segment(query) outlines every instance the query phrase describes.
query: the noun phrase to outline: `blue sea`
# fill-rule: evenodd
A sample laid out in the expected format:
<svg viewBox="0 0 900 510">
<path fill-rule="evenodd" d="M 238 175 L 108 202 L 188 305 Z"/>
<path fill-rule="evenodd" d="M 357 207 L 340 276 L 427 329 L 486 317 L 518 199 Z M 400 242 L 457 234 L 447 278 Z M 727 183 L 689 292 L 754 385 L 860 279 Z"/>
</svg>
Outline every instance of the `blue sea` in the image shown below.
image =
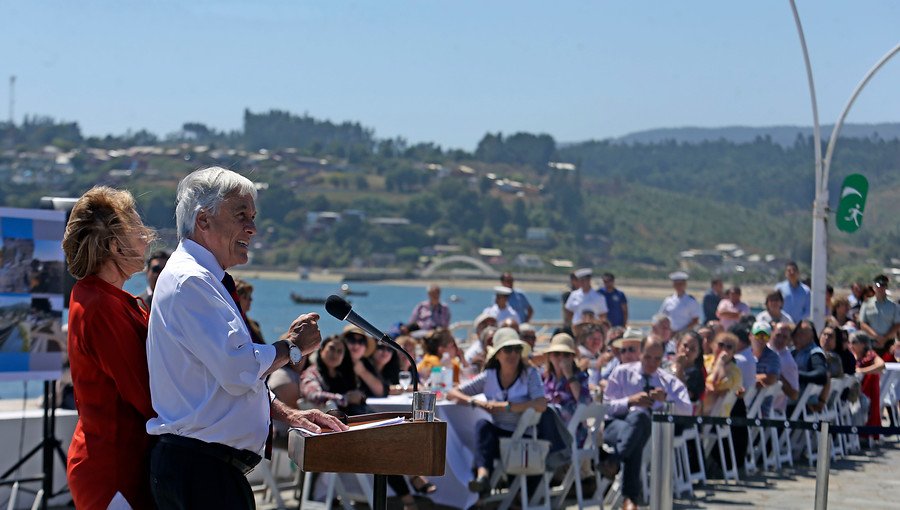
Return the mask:
<svg viewBox="0 0 900 510">
<path fill-rule="evenodd" d="M 326 313 L 323 305 L 309 304 L 296 304 L 290 298 L 291 292 L 307 297 L 325 298 L 331 294 L 340 294 L 340 284 L 333 282 L 315 282 L 304 280 L 281 280 L 246 278 L 254 287 L 252 307 L 248 315 L 260 323 L 265 340 L 274 342 L 298 315 L 312 311 L 322 316 L 319 324 L 323 337 L 340 331 L 343 325 Z M 351 295 L 347 297 L 351 302 L 354 311 L 385 332 L 398 322 L 406 322 L 414 306 L 426 298 L 426 282 L 420 286 L 410 285 L 392 285 L 377 283 L 354 282 L 350 284 L 352 292 L 368 293 L 365 295 Z M 451 308 L 451 322 L 470 321 L 493 303 L 493 292 L 488 289 L 475 289 L 450 286 L 442 287 L 442 299 Z M 558 299 L 563 286 L 561 281 L 560 291 L 546 294 L 556 298 L 556 302 L 544 302 L 542 293 L 534 292 L 526 293 L 535 311 L 533 320 L 561 321 L 561 304 Z M 652 315 L 658 311 L 661 300 L 629 298 L 629 319 L 640 321 L 649 321 Z M 39 396 L 43 390 L 40 382 L 30 382 L 23 388 L 23 383 L 0 383 L 0 398 L 21 398 L 24 392 L 30 397 Z M 143 274 L 139 274 L 126 283 L 125 289 L 134 294 L 141 294 L 146 284 Z"/>
</svg>

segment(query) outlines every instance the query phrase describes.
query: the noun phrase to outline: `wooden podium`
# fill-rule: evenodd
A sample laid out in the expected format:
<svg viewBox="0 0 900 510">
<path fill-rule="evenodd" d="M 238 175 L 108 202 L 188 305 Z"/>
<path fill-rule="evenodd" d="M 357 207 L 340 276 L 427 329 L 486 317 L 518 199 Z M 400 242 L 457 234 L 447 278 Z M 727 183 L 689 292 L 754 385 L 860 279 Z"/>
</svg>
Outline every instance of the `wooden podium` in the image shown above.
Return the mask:
<svg viewBox="0 0 900 510">
<path fill-rule="evenodd" d="M 375 510 L 384 510 L 386 506 L 386 475 L 406 475 L 443 476 L 445 469 L 447 423 L 441 421 L 427 422 L 410 422 L 411 413 L 394 412 L 362 415 L 347 418 L 351 430 L 312 436 L 306 435 L 297 429 L 290 429 L 288 440 L 288 451 L 291 459 L 305 472 L 370 473 L 374 475 L 373 500 Z M 354 430 L 354 426 L 403 416 L 408 420 L 402 423 L 378 427 Z"/>
</svg>

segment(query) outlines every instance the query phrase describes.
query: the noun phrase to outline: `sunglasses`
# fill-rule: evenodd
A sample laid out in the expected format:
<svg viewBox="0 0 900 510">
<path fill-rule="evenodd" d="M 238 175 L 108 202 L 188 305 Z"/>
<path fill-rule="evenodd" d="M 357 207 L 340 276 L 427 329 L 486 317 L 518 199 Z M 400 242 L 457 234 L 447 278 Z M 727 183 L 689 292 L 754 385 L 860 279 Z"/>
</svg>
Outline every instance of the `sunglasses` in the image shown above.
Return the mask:
<svg viewBox="0 0 900 510">
<path fill-rule="evenodd" d="M 731 351 L 735 349 L 734 345 L 728 343 L 722 342 L 718 342 L 718 347 L 727 350 Z"/>
<path fill-rule="evenodd" d="M 363 345 L 367 344 L 367 339 L 362 336 L 354 334 L 355 335 L 349 335 L 345 340 L 348 344 L 355 345 Z"/>
<path fill-rule="evenodd" d="M 150 267 L 150 271 L 155 274 L 159 274 L 163 270 L 164 266 L 158 265 L 154 265 Z"/>
<path fill-rule="evenodd" d="M 391 351 L 391 349 L 389 346 L 383 345 L 378 345 L 377 350 L 380 351 Z"/>
<path fill-rule="evenodd" d="M 522 346 L 517 345 L 515 346 L 505 346 L 500 349 L 500 351 L 508 354 L 509 353 L 521 353 L 523 349 Z"/>
<path fill-rule="evenodd" d="M 639 348 L 638 347 L 630 346 L 631 347 L 626 347 L 620 348 L 620 352 L 625 353 L 629 353 L 638 352 Z"/>
</svg>

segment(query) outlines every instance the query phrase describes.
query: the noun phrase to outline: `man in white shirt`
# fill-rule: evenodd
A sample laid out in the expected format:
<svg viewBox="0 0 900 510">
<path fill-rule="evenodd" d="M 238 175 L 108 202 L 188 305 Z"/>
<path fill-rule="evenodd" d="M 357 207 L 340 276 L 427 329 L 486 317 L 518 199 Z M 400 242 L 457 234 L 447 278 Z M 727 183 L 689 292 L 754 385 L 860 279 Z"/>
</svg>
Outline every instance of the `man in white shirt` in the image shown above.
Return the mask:
<svg viewBox="0 0 900 510">
<path fill-rule="evenodd" d="M 511 288 L 500 286 L 494 287 L 495 295 L 495 301 L 493 305 L 485 308 L 482 313 L 495 318 L 498 325 L 502 325 L 505 320 L 510 319 L 514 320 L 517 324 L 521 323 L 521 319 L 517 312 L 509 304 L 509 297 L 512 292 Z"/>
<path fill-rule="evenodd" d="M 578 282 L 579 288 L 572 291 L 565 303 L 564 319 L 566 324 L 576 325 L 586 321 L 588 316 L 592 316 L 590 320 L 598 320 L 606 318 L 608 311 L 605 297 L 591 287 L 592 270 L 589 268 L 582 268 L 574 272 Z"/>
<path fill-rule="evenodd" d="M 693 296 L 686 293 L 688 274 L 681 271 L 670 273 L 669 277 L 672 282 L 674 294 L 666 298 L 659 309 L 659 313 L 662 313 L 669 317 L 672 330 L 677 333 L 692 328 L 699 322 L 700 312 L 700 305 Z"/>
<path fill-rule="evenodd" d="M 151 488 L 158 508 L 210 508 L 247 509 L 255 506 L 252 490 L 245 476 L 266 452 L 272 418 L 315 431 L 347 429 L 338 420 L 319 411 L 298 411 L 272 398 L 265 381 L 267 376 L 290 362 L 295 364 L 318 348 L 321 339 L 315 313 L 300 315 L 290 326 L 287 339 L 270 345 L 253 343 L 231 278 L 224 269 L 247 262 L 251 239 L 256 232 L 255 187 L 251 181 L 231 171 L 215 167 L 195 171 L 180 182 L 177 190 L 176 221 L 180 242 L 157 281 L 149 324 L 147 350 L 152 405 L 158 416 L 147 422 L 147 433 L 160 437 L 151 454 Z"/>
</svg>

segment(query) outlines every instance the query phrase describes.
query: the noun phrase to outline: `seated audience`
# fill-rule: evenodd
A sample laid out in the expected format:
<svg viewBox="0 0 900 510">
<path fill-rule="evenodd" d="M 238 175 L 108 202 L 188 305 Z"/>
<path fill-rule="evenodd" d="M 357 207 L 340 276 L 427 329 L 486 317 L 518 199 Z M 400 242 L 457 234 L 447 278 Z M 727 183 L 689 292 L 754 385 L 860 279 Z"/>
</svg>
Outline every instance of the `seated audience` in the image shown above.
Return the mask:
<svg viewBox="0 0 900 510">
<path fill-rule="evenodd" d="M 475 426 L 478 442 L 475 458 L 476 471 L 474 480 L 469 483 L 469 490 L 483 495 L 490 490 L 490 475 L 494 467 L 494 461 L 499 458 L 499 438 L 511 436 L 522 413 L 529 407 L 542 414 L 538 429 L 539 437 L 551 441 L 551 453 L 566 446 L 558 433 L 553 416 L 544 412 L 547 408 L 547 400 L 539 371 L 528 364 L 529 345 L 518 338 L 518 334 L 507 327 L 497 331 L 496 342 L 486 358 L 485 370 L 473 379 L 450 391 L 449 396 L 454 401 L 483 409 L 492 415 L 490 420 L 480 419 Z M 485 400 L 474 397 L 483 393 Z"/>
<path fill-rule="evenodd" d="M 545 352 L 548 360 L 543 374 L 544 394 L 550 406 L 554 407 L 564 422 L 568 423 L 572 417 L 579 403 L 587 404 L 591 402 L 591 397 L 588 385 L 588 373 L 578 367 L 575 361 L 577 356 L 574 339 L 566 333 L 557 333 L 551 340 L 549 347 Z"/>
<path fill-rule="evenodd" d="M 608 405 L 608 420 L 605 427 L 604 442 L 613 447 L 614 453 L 605 458 L 601 469 L 606 477 L 614 472 L 619 462 L 623 463 L 624 473 L 622 491 L 624 498 L 623 508 L 634 509 L 641 496 L 640 466 L 643 449 L 650 436 L 650 411 L 661 409 L 664 401 L 674 403 L 674 414 L 691 415 L 692 408 L 687 391 L 683 384 L 671 374 L 660 369 L 664 353 L 663 340 L 647 338 L 643 344 L 640 362 L 622 364 L 614 370 L 609 379 L 604 398 Z"/>
<path fill-rule="evenodd" d="M 478 339 L 474 340 L 465 352 L 464 359 L 466 364 L 474 366 L 477 371 L 480 371 L 484 363 L 488 348 L 493 345 L 494 336 L 497 330 L 496 326 L 488 326 L 481 330 Z"/>
<path fill-rule="evenodd" d="M 704 415 L 711 415 L 718 402 L 729 394 L 738 392 L 742 387 L 742 373 L 733 359 L 739 343 L 738 339 L 734 334 L 725 332 L 718 335 L 715 340 L 716 350 L 714 354 L 704 355 L 703 360 L 707 374 L 705 382 L 705 391 L 702 408 Z M 732 405 L 720 408 L 717 416 L 730 416 Z"/>
<path fill-rule="evenodd" d="M 850 302 L 846 296 L 839 296 L 833 299 L 831 307 L 832 312 L 829 319 L 833 326 L 840 328 L 849 322 L 849 324 L 853 322 L 849 316 L 851 307 Z"/>
<path fill-rule="evenodd" d="M 799 383 L 798 393 L 802 395 L 809 383 L 825 386 L 828 382 L 828 371 L 826 358 L 823 350 L 818 346 L 815 328 L 811 321 L 805 319 L 796 324 L 792 334 L 794 348 L 793 355 L 798 367 Z M 802 404 L 807 405 L 818 406 L 821 404 L 818 397 L 813 397 L 810 401 Z"/>
<path fill-rule="evenodd" d="M 875 352 L 872 348 L 874 342 L 870 336 L 860 331 L 850 336 L 850 348 L 857 361 L 857 373 L 862 374 L 861 387 L 861 392 L 868 397 L 870 403 L 866 426 L 881 426 L 880 387 L 880 374 L 885 368 L 885 363 Z"/>
<path fill-rule="evenodd" d="M 704 392 L 708 369 L 704 367 L 704 360 L 700 353 L 701 339 L 698 333 L 688 330 L 678 335 L 677 353 L 670 367 L 673 374 L 684 383 L 692 403 L 697 409 Z"/>
<path fill-rule="evenodd" d="M 779 357 L 781 372 L 779 379 L 782 383 L 782 395 L 778 395 L 774 400 L 772 408 L 780 412 L 785 413 L 788 401 L 796 400 L 799 396 L 799 378 L 798 367 L 788 346 L 791 336 L 791 324 L 784 322 L 780 322 L 775 324 L 772 337 L 767 346 L 774 351 Z M 768 415 L 764 410 L 763 414 Z"/>
<path fill-rule="evenodd" d="M 443 328 L 437 328 L 424 338 L 424 355 L 422 360 L 417 366 L 420 377 L 423 381 L 431 375 L 432 368 L 442 366 L 444 355 L 452 366 L 453 370 L 453 383 L 458 384 L 460 380 L 460 365 L 459 361 L 456 357 L 451 355 L 451 350 L 455 347 L 455 342 L 450 332 Z"/>
</svg>

